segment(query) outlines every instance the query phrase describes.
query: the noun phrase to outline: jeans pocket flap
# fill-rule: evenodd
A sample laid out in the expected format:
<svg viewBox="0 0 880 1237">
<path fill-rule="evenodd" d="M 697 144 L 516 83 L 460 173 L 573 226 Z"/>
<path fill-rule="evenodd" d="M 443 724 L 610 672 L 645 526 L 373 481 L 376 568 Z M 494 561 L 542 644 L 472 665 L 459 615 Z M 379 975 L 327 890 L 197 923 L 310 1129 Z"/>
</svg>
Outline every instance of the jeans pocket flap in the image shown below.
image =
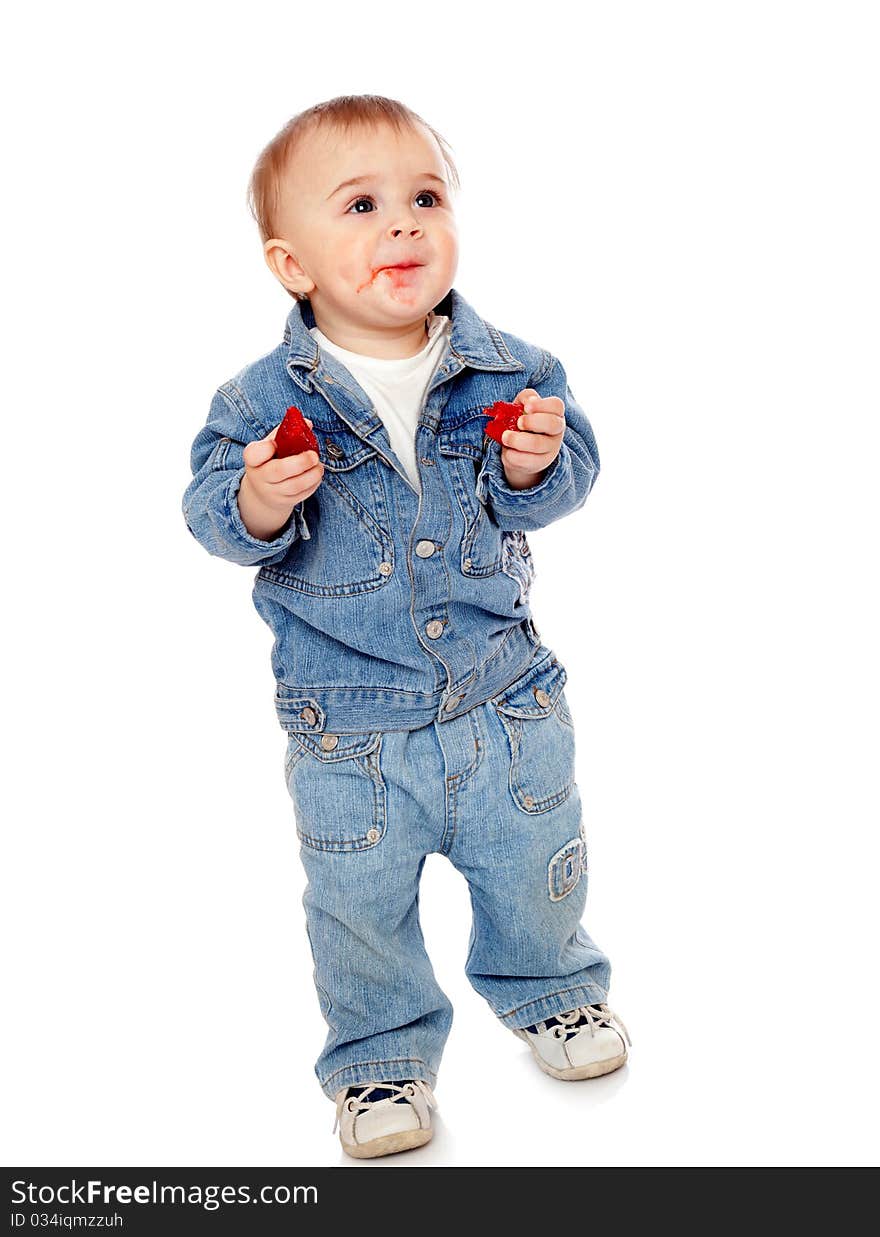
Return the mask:
<svg viewBox="0 0 880 1237">
<path fill-rule="evenodd" d="M 519 680 L 494 699 L 495 708 L 501 713 L 517 718 L 538 718 L 548 716 L 554 708 L 567 680 L 567 671 L 554 655 L 529 671 Z"/>
<path fill-rule="evenodd" d="M 373 732 L 353 734 L 319 734 L 299 732 L 293 732 L 297 742 L 317 759 L 327 763 L 345 760 L 373 752 L 378 746 L 381 736 L 381 732 Z"/>
</svg>

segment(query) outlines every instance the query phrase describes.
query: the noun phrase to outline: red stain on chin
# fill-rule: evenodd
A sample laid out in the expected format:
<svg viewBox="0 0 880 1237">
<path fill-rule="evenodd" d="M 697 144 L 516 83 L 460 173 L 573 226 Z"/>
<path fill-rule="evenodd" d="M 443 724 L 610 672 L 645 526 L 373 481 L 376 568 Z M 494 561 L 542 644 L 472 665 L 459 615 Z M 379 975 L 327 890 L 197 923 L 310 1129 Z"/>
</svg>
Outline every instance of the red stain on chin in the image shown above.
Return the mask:
<svg viewBox="0 0 880 1237">
<path fill-rule="evenodd" d="M 370 278 L 361 285 L 357 287 L 356 292 L 358 293 L 362 292 L 364 288 L 368 287 L 374 281 L 376 276 L 379 272 L 379 270 L 374 270 Z"/>
</svg>

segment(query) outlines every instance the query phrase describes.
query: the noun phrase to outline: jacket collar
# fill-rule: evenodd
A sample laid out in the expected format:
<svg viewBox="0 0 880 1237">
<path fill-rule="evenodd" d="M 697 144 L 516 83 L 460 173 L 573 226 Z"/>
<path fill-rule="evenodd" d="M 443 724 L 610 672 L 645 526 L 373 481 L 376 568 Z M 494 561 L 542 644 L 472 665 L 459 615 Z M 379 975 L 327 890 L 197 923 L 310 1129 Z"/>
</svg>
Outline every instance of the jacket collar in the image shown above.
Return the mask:
<svg viewBox="0 0 880 1237">
<path fill-rule="evenodd" d="M 460 293 L 453 287 L 433 309 L 436 313 L 448 316 L 451 321 L 449 352 L 464 364 L 475 369 L 508 372 L 526 368 L 510 351 L 498 330 L 479 316 Z M 287 348 L 286 365 L 292 375 L 294 367 L 306 368 L 313 375 L 319 364 L 319 346 L 308 330 L 316 324 L 310 301 L 296 301 L 287 318 L 283 340 Z"/>
</svg>

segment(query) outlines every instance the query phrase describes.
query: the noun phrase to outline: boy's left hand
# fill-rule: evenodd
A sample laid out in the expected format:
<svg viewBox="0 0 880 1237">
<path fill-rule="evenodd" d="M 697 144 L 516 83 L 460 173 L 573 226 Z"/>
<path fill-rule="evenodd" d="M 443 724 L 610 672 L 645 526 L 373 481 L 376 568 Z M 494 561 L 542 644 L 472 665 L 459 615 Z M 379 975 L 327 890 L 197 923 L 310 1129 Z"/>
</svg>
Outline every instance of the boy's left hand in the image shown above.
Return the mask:
<svg viewBox="0 0 880 1237">
<path fill-rule="evenodd" d="M 502 437 L 501 458 L 507 482 L 514 489 L 528 488 L 537 484 L 541 476 L 560 452 L 565 427 L 564 406 L 563 400 L 555 396 L 541 398 L 534 389 L 525 389 L 517 394 L 511 402 L 523 404 L 524 411 L 519 418 L 519 429 L 505 431 Z"/>
</svg>

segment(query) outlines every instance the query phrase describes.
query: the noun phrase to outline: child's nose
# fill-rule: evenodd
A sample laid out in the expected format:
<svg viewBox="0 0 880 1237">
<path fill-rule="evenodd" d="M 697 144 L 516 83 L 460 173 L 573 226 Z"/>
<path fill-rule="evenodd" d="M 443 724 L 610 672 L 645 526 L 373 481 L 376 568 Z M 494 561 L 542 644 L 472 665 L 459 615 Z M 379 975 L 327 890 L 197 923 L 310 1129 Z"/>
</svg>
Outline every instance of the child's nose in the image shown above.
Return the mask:
<svg viewBox="0 0 880 1237">
<path fill-rule="evenodd" d="M 396 237 L 400 236 L 402 232 L 407 231 L 410 236 L 418 236 L 422 235 L 422 228 L 418 225 L 411 225 L 408 229 L 398 226 L 394 226 L 389 229 L 389 232 L 392 237 Z"/>
</svg>

